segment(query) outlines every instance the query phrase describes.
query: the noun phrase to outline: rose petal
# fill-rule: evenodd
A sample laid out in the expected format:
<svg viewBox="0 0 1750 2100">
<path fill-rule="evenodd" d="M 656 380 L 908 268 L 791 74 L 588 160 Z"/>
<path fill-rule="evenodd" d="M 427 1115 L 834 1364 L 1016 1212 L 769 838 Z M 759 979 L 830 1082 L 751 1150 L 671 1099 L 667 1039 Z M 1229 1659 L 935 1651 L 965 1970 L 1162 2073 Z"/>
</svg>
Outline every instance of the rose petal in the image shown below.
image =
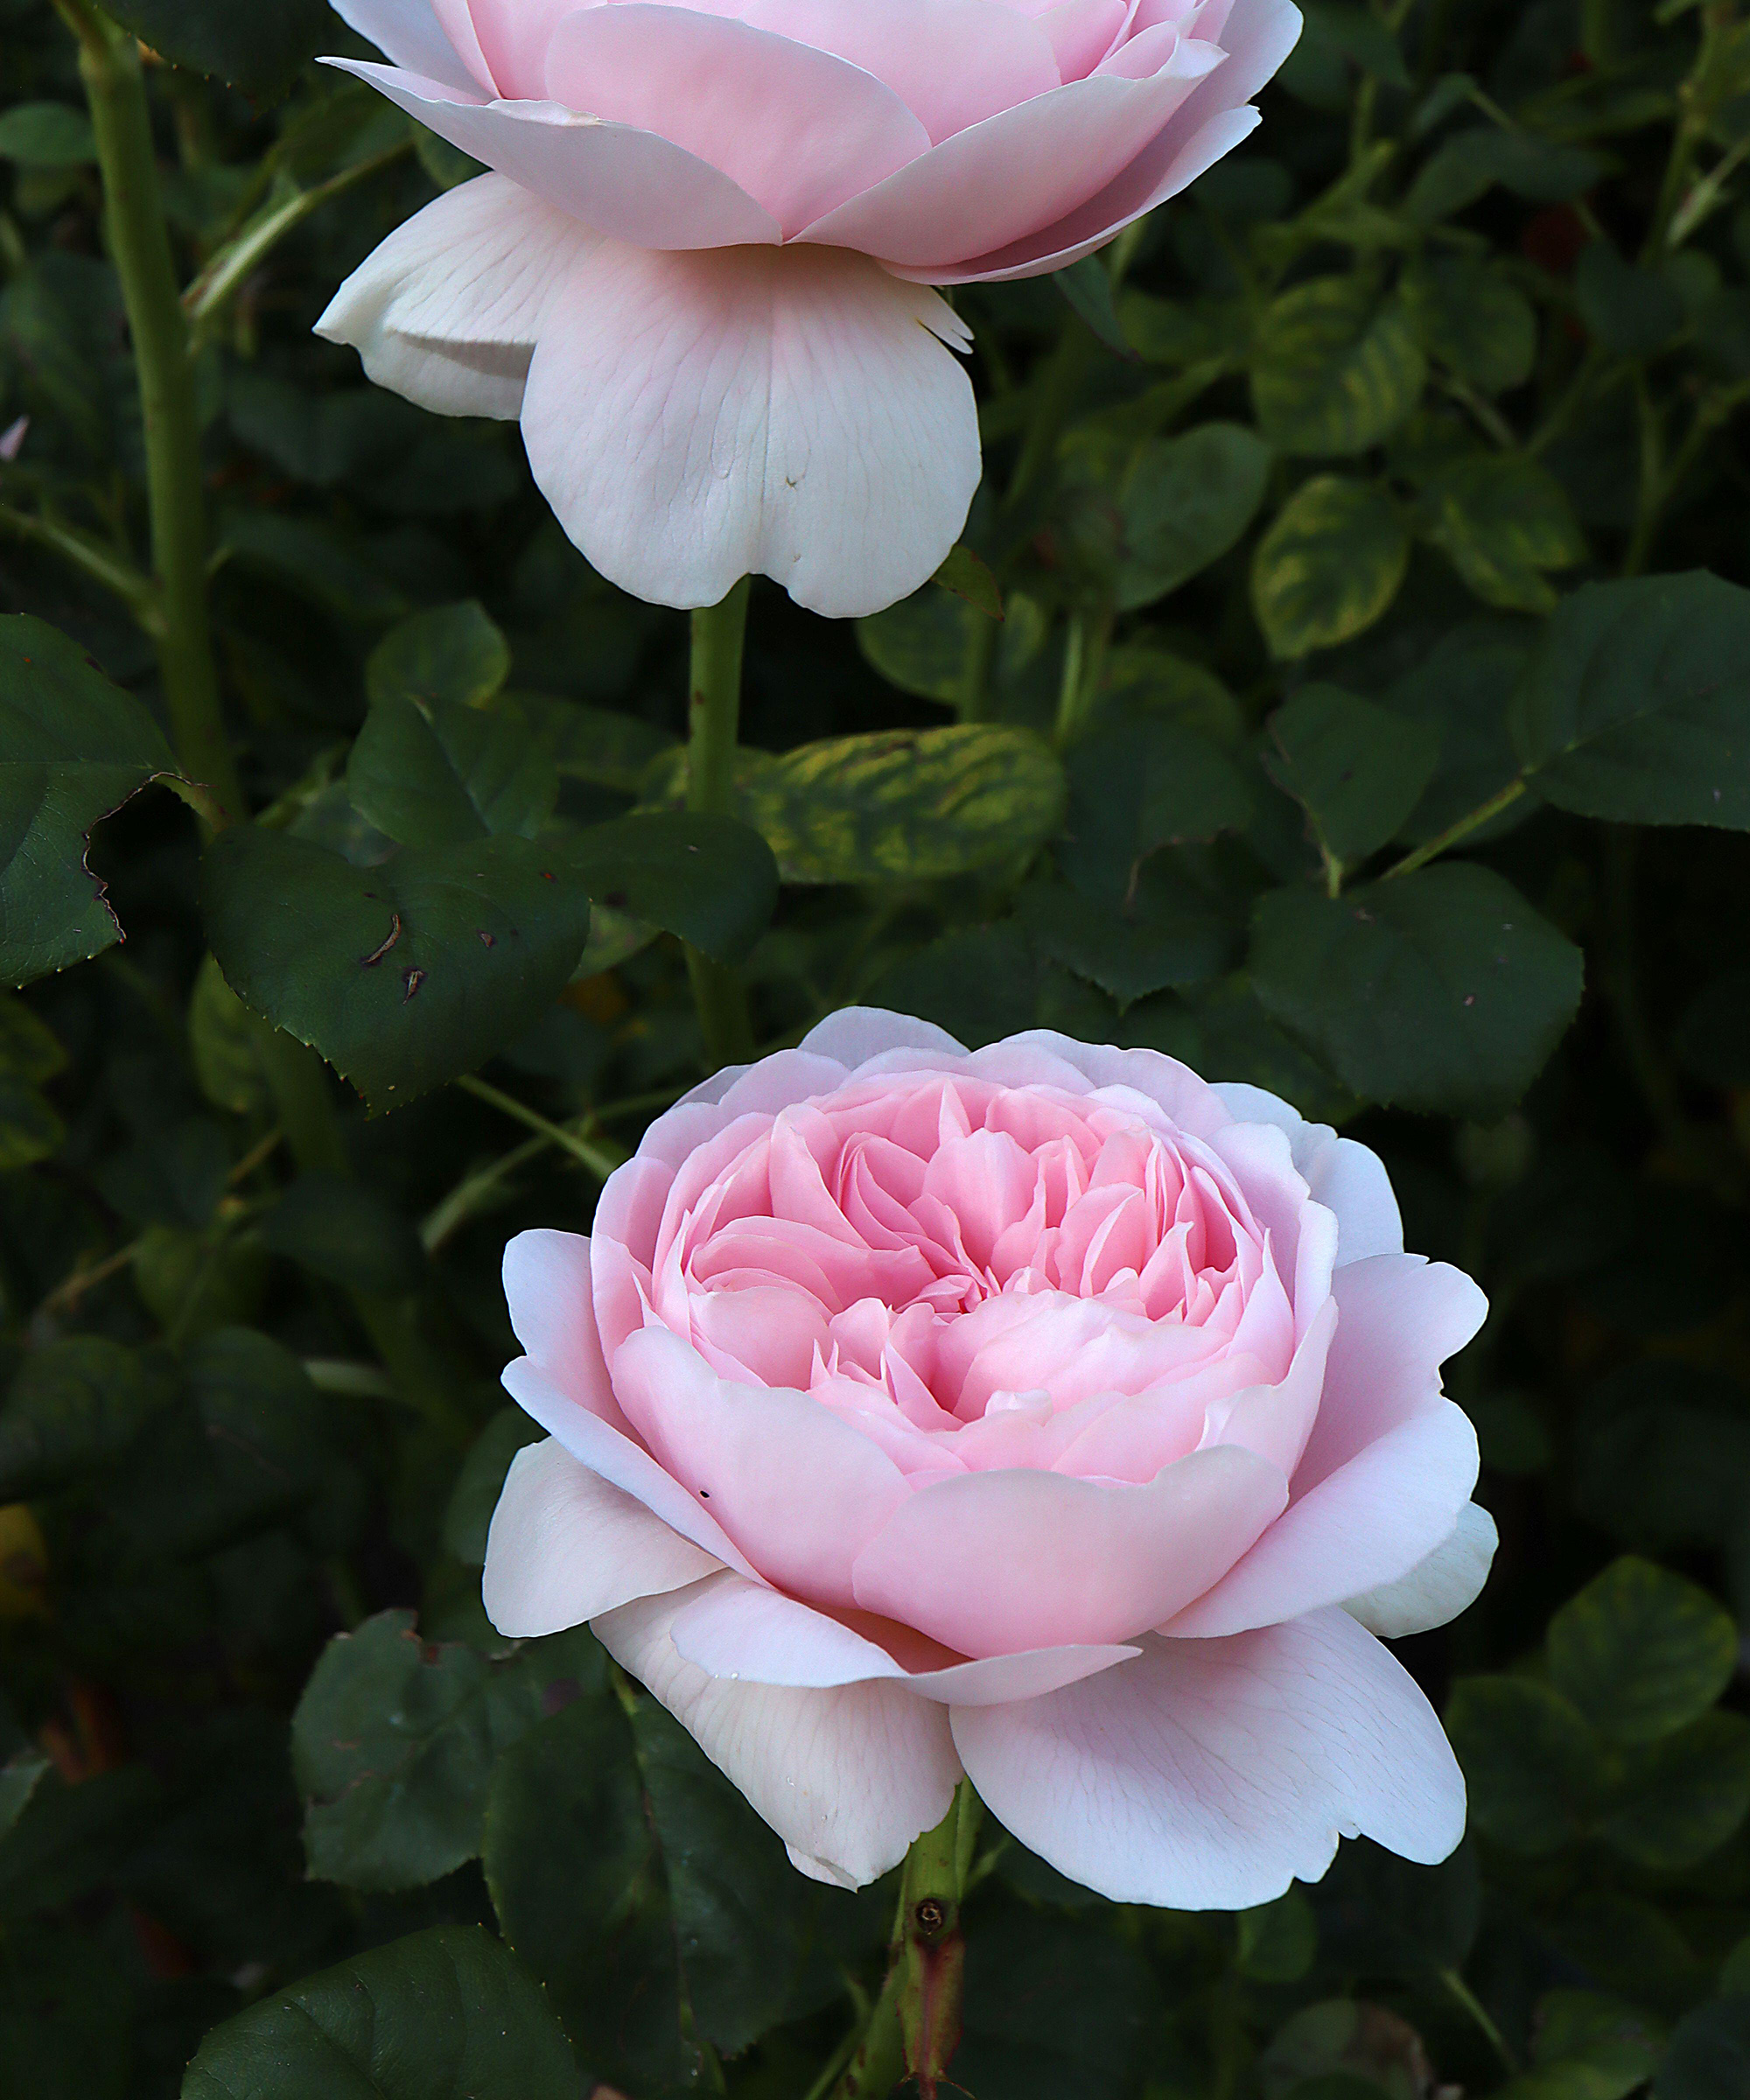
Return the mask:
<svg viewBox="0 0 1750 2100">
<path fill-rule="evenodd" d="M 612 1392 L 596 1324 L 592 1298 L 591 1239 L 584 1236 L 542 1228 L 522 1232 L 508 1244 L 503 1259 L 502 1279 L 513 1330 L 527 1353 L 568 1397 L 621 1429 L 626 1426 Z"/>
<path fill-rule="evenodd" d="M 1108 186 L 1159 133 L 1219 54 L 1204 46 L 1184 46 L 1161 73 L 1142 81 L 1096 77 L 1058 88 L 958 133 L 804 230 L 802 241 L 858 248 L 903 272 L 949 272 L 964 259 L 1021 238 L 1039 225 L 1058 219 Z"/>
<path fill-rule="evenodd" d="M 340 18 L 385 53 L 393 65 L 468 94 L 472 94 L 479 83 L 440 23 L 430 0 L 330 0 Z"/>
<path fill-rule="evenodd" d="M 514 419 L 521 415 L 529 362 L 549 296 L 573 257 L 598 237 L 501 175 L 486 175 L 459 186 L 431 203 L 393 233 L 343 284 L 315 327 L 318 336 L 357 347 L 368 378 L 436 413 Z"/>
<path fill-rule="evenodd" d="M 914 1692 L 944 1704 L 989 1704 L 1033 1698 L 1123 1662 L 1139 1651 L 1124 1644 L 1065 1647 L 909 1670 L 885 1648 L 823 1613 L 731 1575 L 701 1588 L 673 1622 L 672 1638 L 682 1655 L 713 1676 L 774 1685 L 814 1688 L 886 1680 L 905 1682 Z"/>
<path fill-rule="evenodd" d="M 1292 1880 L 1318 1880 L 1330 1864 L 1340 1837 L 1363 1834 L 1409 1859 L 1431 1864 L 1449 1855 L 1464 1832 L 1465 1782 L 1431 1707 L 1397 1662 L 1346 1614 L 1335 1610 L 1216 1642 L 1147 1640 L 1138 1660 L 1030 1703 L 953 1712 L 954 1740 L 979 1795 L 1009 1830 L 1065 1875 L 1114 1900 L 1186 1909 L 1250 1908 L 1281 1895 Z"/>
<path fill-rule="evenodd" d="M 554 1438 L 521 1450 L 513 1461 L 489 1530 L 482 1596 L 487 1616 L 500 1632 L 512 1638 L 536 1638 L 568 1629 L 638 1598 L 672 1591 L 698 1581 L 721 1566 L 717 1558 L 672 1530 L 640 1502 L 582 1465 Z"/>
<path fill-rule="evenodd" d="M 837 1061 L 852 1073 L 867 1060 L 892 1051 L 922 1049 L 949 1058 L 967 1055 L 964 1046 L 945 1031 L 928 1022 L 877 1008 L 850 1007 L 836 1011 L 815 1027 L 802 1040 L 802 1050 Z"/>
<path fill-rule="evenodd" d="M 768 573 L 802 606 L 833 617 L 868 614 L 910 593 L 930 578 L 957 539 L 982 470 L 971 384 L 945 344 L 965 342 L 967 332 L 936 295 L 900 283 L 865 258 L 836 251 L 731 248 L 685 257 L 606 243 L 576 267 L 556 296 L 531 367 L 522 426 L 536 480 L 570 535 L 599 571 L 639 598 L 682 607 L 717 604 L 745 573 Z"/>
<path fill-rule="evenodd" d="M 594 1630 L 613 1657 L 666 1707 L 815 1875 L 846 1887 L 864 1886 L 899 1863 L 914 1838 L 944 1818 L 961 1774 L 944 1709 L 892 1683 L 862 1683 L 826 1690 L 772 1688 L 715 1678 L 681 1656 L 669 1636 L 673 1622 L 697 1592 L 682 1592 L 628 1605 L 594 1621 Z"/>
<path fill-rule="evenodd" d="M 1338 1135 L 1330 1126 L 1308 1123 L 1292 1106 L 1261 1088 L 1241 1083 L 1223 1083 L 1214 1089 L 1238 1122 L 1272 1124 L 1289 1138 L 1295 1168 L 1305 1178 L 1312 1198 L 1334 1214 L 1338 1225 L 1337 1263 L 1344 1264 L 1378 1255 L 1403 1253 L 1403 1228 L 1399 1208 L 1382 1161 L 1367 1147 Z"/>
<path fill-rule="evenodd" d="M 1283 1508 L 1288 1485 L 1275 1467 L 1245 1450 L 1214 1446 L 1179 1460 L 1145 1486 L 1099 1484 L 1047 1472 L 1017 1470 L 959 1475 L 913 1492 L 854 1562 L 854 1601 L 863 1608 L 911 1626 L 963 1654 L 979 1658 L 1046 1647 L 1119 1642 L 1170 1617 L 1224 1574 Z"/>
<path fill-rule="evenodd" d="M 898 95 L 870 74 L 806 44 L 687 7 L 620 0 L 572 12 L 557 24 L 547 53 L 544 94 L 572 108 L 654 133 L 724 172 L 771 213 L 788 236 L 929 150 L 930 136 Z"/>
<path fill-rule="evenodd" d="M 333 59 L 326 62 L 364 80 L 428 129 L 598 233 L 648 248 L 686 250 L 741 243 L 777 243 L 781 229 L 761 206 L 718 170 L 648 131 L 578 116 L 556 104 L 540 102 L 482 103 L 461 99 L 439 81 L 374 64 Z"/>
<path fill-rule="evenodd" d="M 1466 1503 L 1451 1536 L 1404 1578 L 1345 1600 L 1343 1608 L 1376 1635 L 1387 1639 L 1401 1638 L 1445 1625 L 1467 1609 L 1485 1584 L 1499 1543 L 1494 1519 L 1474 1502 Z"/>
</svg>

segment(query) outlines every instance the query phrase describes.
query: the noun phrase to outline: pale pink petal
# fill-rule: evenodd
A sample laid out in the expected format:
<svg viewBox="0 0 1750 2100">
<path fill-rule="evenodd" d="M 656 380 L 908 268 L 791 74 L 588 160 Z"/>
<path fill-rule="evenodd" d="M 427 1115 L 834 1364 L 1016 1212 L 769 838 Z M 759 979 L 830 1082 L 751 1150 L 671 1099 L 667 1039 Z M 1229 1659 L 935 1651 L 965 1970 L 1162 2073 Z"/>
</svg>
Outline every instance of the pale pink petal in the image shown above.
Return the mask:
<svg viewBox="0 0 1750 2100">
<path fill-rule="evenodd" d="M 765 1578 L 795 1594 L 825 1604 L 853 1605 L 851 1565 L 860 1550 L 882 1530 L 910 1491 L 900 1469 L 868 1438 L 800 1391 L 734 1384 L 718 1379 L 694 1348 L 664 1328 L 650 1327 L 629 1338 L 614 1362 L 616 1396 L 651 1452 L 672 1478 L 700 1502 Z"/>
<path fill-rule="evenodd" d="M 755 1578 L 755 1571 L 711 1515 L 667 1474 L 640 1445 L 570 1399 L 527 1357 L 511 1362 L 502 1374 L 502 1384 L 518 1405 L 590 1470 L 635 1499 L 672 1530 L 739 1573 Z"/>
<path fill-rule="evenodd" d="M 432 0 L 330 0 L 341 18 L 382 52 L 395 66 L 469 94 L 477 86 L 477 76 L 461 58 L 434 10 Z"/>
<path fill-rule="evenodd" d="M 669 1636 L 674 1620 L 696 1592 L 682 1592 L 628 1605 L 594 1621 L 594 1629 L 612 1656 L 668 1710 L 815 1876 L 849 1887 L 864 1886 L 899 1863 L 914 1838 L 943 1820 L 961 1774 L 944 1709 L 894 1683 L 864 1683 L 822 1690 L 774 1688 L 715 1678 L 681 1656 Z"/>
<path fill-rule="evenodd" d="M 592 1261 L 596 1317 L 605 1355 L 610 1362 L 626 1337 L 645 1324 L 644 1291 L 651 1279 L 640 1276 L 638 1264 L 652 1260 L 674 1174 L 663 1162 L 635 1157 L 611 1174 L 598 1201 L 594 1223 L 595 1251 Z"/>
<path fill-rule="evenodd" d="M 1245 1447 L 1267 1459 L 1292 1480 L 1310 1438 L 1320 1408 L 1330 1349 L 1338 1323 L 1336 1305 L 1327 1298 L 1320 1306 L 1298 1348 L 1287 1375 L 1275 1386 L 1253 1386 L 1239 1393 L 1229 1405 L 1211 1411 L 1222 1417 L 1220 1441 Z"/>
<path fill-rule="evenodd" d="M 483 103 L 460 99 L 442 83 L 382 66 L 337 60 L 329 62 L 366 81 L 428 129 L 598 233 L 644 248 L 681 250 L 710 248 L 733 243 L 776 243 L 781 236 L 776 220 L 726 175 L 651 132 L 578 116 L 552 102 L 535 102 Z"/>
<path fill-rule="evenodd" d="M 803 241 L 857 248 L 906 273 L 952 270 L 967 258 L 996 249 L 1065 214 L 1104 188 L 1154 139 L 1192 92 L 1208 63 L 1201 46 L 1186 46 L 1160 74 L 1142 81 L 1096 77 L 1055 89 L 962 131 L 811 226 L 800 236 Z"/>
<path fill-rule="evenodd" d="M 539 1228 L 521 1233 L 508 1244 L 503 1258 L 502 1280 L 513 1331 L 526 1351 L 568 1397 L 612 1422 L 617 1417 L 593 1312 L 591 1240 L 584 1236 Z"/>
<path fill-rule="evenodd" d="M 1051 40 L 1061 78 L 1066 82 L 1085 77 L 1109 55 L 1124 28 L 1130 10 L 1126 0 L 1061 0 L 1034 18 Z"/>
<path fill-rule="evenodd" d="M 620 0 L 619 4 L 579 9 L 558 23 L 547 54 L 544 94 L 570 108 L 657 134 L 724 172 L 770 212 L 788 236 L 929 150 L 929 134 L 891 88 L 844 60 L 736 21 L 672 5 Z"/>
<path fill-rule="evenodd" d="M 1124 1662 L 1140 1651 L 1128 1645 L 1065 1647 L 988 1659 L 908 1669 L 886 1648 L 843 1623 L 800 1602 L 731 1575 L 699 1589 L 674 1621 L 671 1636 L 682 1655 L 713 1676 L 768 1684 L 816 1688 L 881 1680 L 902 1681 L 920 1696 L 945 1704 L 990 1704 L 1033 1698 Z"/>
<path fill-rule="evenodd" d="M 541 99 L 545 94 L 543 62 L 557 24 L 581 4 L 594 5 L 594 0 L 432 0 L 456 48 L 466 55 L 472 73 L 492 91 L 508 99 Z"/>
<path fill-rule="evenodd" d="M 1344 1264 L 1378 1255 L 1403 1253 L 1403 1230 L 1400 1212 L 1383 1164 L 1368 1148 L 1339 1135 L 1327 1125 L 1307 1123 L 1293 1107 L 1259 1088 L 1229 1082 L 1214 1088 L 1238 1122 L 1272 1124 L 1289 1138 L 1295 1167 L 1306 1180 L 1313 1200 L 1329 1208 L 1337 1218 L 1339 1235 L 1336 1260 Z"/>
<path fill-rule="evenodd" d="M 956 543 L 982 471 L 976 408 L 968 376 L 946 345 L 968 340 L 964 328 L 937 295 L 899 282 L 865 258 L 835 250 L 725 248 L 685 257 L 606 243 L 574 270 L 554 301 L 531 367 L 522 426 L 535 479 L 573 540 L 602 575 L 648 602 L 693 607 L 716 604 L 747 572 L 771 575 L 803 606 L 835 618 L 872 613 L 920 587 Z"/>
<path fill-rule="evenodd" d="M 1273 1466 L 1239 1448 L 1209 1447 L 1168 1466 L 1148 1485 L 1102 1484 L 1045 1472 L 1022 1470 L 964 1474 L 913 1492 L 855 1560 L 855 1603 L 911 1626 L 965 1655 L 983 1657 L 1045 1647 L 1121 1642 L 1170 1617 L 1224 1574 L 1278 1515 L 1286 1501 L 1287 1483 Z"/>
<path fill-rule="evenodd" d="M 513 1460 L 489 1530 L 482 1595 L 487 1617 L 500 1632 L 514 1639 L 536 1638 L 565 1630 L 638 1598 L 679 1589 L 719 1570 L 719 1560 L 674 1531 L 639 1502 L 582 1465 L 554 1438 L 523 1449 Z"/>
<path fill-rule="evenodd" d="M 1048 1031 L 1031 1031 L 992 1047 L 1006 1051 L 1016 1046 L 1039 1046 L 1071 1068 L 1085 1083 L 1102 1095 L 1117 1089 L 1144 1097 L 1157 1105 L 1176 1128 L 1208 1140 L 1232 1119 L 1215 1090 L 1190 1068 L 1161 1053 L 1146 1049 L 1126 1050 L 1086 1043 Z"/>
<path fill-rule="evenodd" d="M 1451 1534 L 1477 1480 L 1478 1457 L 1474 1432 L 1463 1410 L 1449 1401 L 1437 1399 L 1374 1441 L 1305 1494 L 1301 1493 L 1232 1572 L 1162 1628 L 1176 1636 L 1222 1636 L 1283 1621 L 1403 1578 Z"/>
<path fill-rule="evenodd" d="M 1445 1625 L 1467 1609 L 1485 1584 L 1498 1545 L 1498 1532 L 1490 1514 L 1474 1502 L 1466 1503 L 1453 1533 L 1426 1558 L 1397 1581 L 1346 1600 L 1343 1608 L 1376 1635 L 1388 1639 L 1401 1638 Z"/>
<path fill-rule="evenodd" d="M 1138 1660 L 1033 1702 L 953 1712 L 955 1742 L 980 1796 L 1007 1830 L 1067 1876 L 1116 1900 L 1188 1909 L 1240 1910 L 1274 1900 L 1296 1879 L 1316 1882 L 1329 1866 L 1340 1837 L 1364 1835 L 1410 1860 L 1432 1864 L 1449 1855 L 1464 1833 L 1464 1779 L 1428 1701 L 1393 1657 L 1346 1614 L 1335 1610 L 1218 1642 L 1147 1640 Z"/>
<path fill-rule="evenodd" d="M 922 1049 L 948 1058 L 966 1056 L 964 1046 L 945 1031 L 927 1021 L 877 1008 L 850 1007 L 835 1012 L 808 1033 L 801 1046 L 803 1050 L 837 1061 L 852 1073 L 869 1060 L 895 1050 Z"/>
<path fill-rule="evenodd" d="M 395 231 L 343 284 L 316 326 L 318 335 L 357 348 L 368 378 L 436 413 L 514 419 L 521 415 L 528 366 L 549 295 L 572 258 L 598 237 L 501 175 L 487 175 L 459 186 L 435 200 Z"/>
</svg>

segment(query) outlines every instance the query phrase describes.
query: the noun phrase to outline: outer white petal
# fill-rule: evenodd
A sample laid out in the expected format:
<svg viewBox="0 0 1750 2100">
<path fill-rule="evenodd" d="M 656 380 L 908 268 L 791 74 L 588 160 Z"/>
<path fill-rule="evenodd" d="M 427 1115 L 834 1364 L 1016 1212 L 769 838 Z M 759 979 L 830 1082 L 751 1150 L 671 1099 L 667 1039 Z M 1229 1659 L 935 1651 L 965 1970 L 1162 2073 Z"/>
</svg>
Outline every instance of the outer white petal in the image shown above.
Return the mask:
<svg viewBox="0 0 1750 2100">
<path fill-rule="evenodd" d="M 1498 1532 L 1492 1516 L 1474 1502 L 1466 1503 L 1451 1536 L 1406 1576 L 1346 1601 L 1343 1608 L 1376 1635 L 1387 1639 L 1401 1638 L 1445 1625 L 1467 1609 L 1484 1586 L 1498 1545 Z"/>
<path fill-rule="evenodd" d="M 1365 1835 L 1409 1859 L 1430 1864 L 1447 1856 L 1463 1835 L 1464 1781 L 1431 1706 L 1400 1664 L 1348 1614 L 1336 1610 L 1215 1642 L 1148 1639 L 1139 1660 L 1026 1704 L 953 1712 L 955 1741 L 978 1793 L 1009 1830 L 1066 1875 L 1113 1899 L 1188 1909 L 1249 1908 L 1278 1897 L 1292 1880 L 1316 1880 L 1328 1867 L 1340 1836 Z"/>
<path fill-rule="evenodd" d="M 1335 1214 L 1339 1228 L 1337 1259 L 1339 1265 L 1382 1254 L 1404 1252 L 1402 1216 L 1383 1163 L 1368 1147 L 1340 1136 L 1329 1126 L 1307 1122 L 1293 1107 L 1262 1088 L 1238 1082 L 1218 1083 L 1214 1089 L 1237 1121 L 1270 1123 L 1289 1137 L 1295 1167 L 1307 1181 L 1311 1196 Z"/>
<path fill-rule="evenodd" d="M 638 1598 L 678 1589 L 717 1571 L 722 1564 L 673 1530 L 638 1502 L 585 1467 L 553 1438 L 523 1449 L 514 1460 L 490 1527 L 483 1584 L 486 1614 L 500 1632 L 512 1638 L 535 1638 L 574 1627 Z"/>
<path fill-rule="evenodd" d="M 1130 1645 L 1063 1647 L 909 1670 L 884 1648 L 824 1613 L 729 1572 L 701 1589 L 676 1618 L 670 1634 L 681 1653 L 715 1677 L 805 1689 L 885 1680 L 906 1684 L 918 1695 L 944 1704 L 990 1704 L 1033 1698 L 1126 1661 L 1140 1651 Z"/>
<path fill-rule="evenodd" d="M 572 258 L 599 238 L 500 175 L 486 175 L 451 190 L 403 224 L 345 282 L 316 326 L 317 334 L 356 347 L 370 379 L 437 413 L 514 419 L 521 414 L 529 361 L 552 287 Z"/>
<path fill-rule="evenodd" d="M 836 249 L 732 248 L 682 255 L 609 243 L 578 261 L 549 310 L 530 371 L 522 427 L 534 476 L 569 534 L 600 573 L 645 600 L 688 608 L 716 604 L 748 572 L 771 575 L 802 606 L 831 617 L 866 615 L 906 596 L 930 578 L 957 539 L 982 470 L 974 394 L 962 367 L 943 345 L 964 345 L 968 332 L 936 293 L 897 281 L 864 257 Z"/>
<path fill-rule="evenodd" d="M 944 1709 L 890 1683 L 863 1683 L 827 1690 L 777 1689 L 714 1678 L 680 1655 L 668 1634 L 675 1619 L 696 1591 L 630 1604 L 594 1621 L 594 1629 L 612 1655 L 676 1718 L 816 1878 L 862 1887 L 899 1863 L 914 1838 L 943 1819 L 962 1773 Z"/>
<path fill-rule="evenodd" d="M 965 1047 L 944 1030 L 927 1021 L 879 1008 L 853 1007 L 836 1011 L 808 1032 L 800 1046 L 804 1050 L 837 1061 L 852 1070 L 870 1059 L 894 1050 L 923 1049 L 952 1056 L 967 1054 Z"/>
<path fill-rule="evenodd" d="M 471 95 L 477 86 L 469 69 L 454 49 L 438 21 L 430 0 L 330 0 L 337 14 L 381 50 L 396 65 Z"/>
</svg>

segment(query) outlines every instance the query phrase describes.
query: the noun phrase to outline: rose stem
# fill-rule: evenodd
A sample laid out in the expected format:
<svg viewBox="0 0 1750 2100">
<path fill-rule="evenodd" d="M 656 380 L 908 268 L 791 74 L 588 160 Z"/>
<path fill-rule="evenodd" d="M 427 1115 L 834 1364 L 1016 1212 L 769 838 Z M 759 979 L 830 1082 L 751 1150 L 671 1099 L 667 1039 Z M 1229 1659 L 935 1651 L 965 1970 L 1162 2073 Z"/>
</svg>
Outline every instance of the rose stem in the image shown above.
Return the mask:
<svg viewBox="0 0 1750 2100">
<path fill-rule="evenodd" d="M 886 1978 L 855 2053 L 832 2091 L 831 2100 L 883 2100 L 904 2077 L 916 2080 L 923 2100 L 934 2100 L 961 2037 L 964 1944 L 959 1917 L 984 1809 L 969 1780 L 961 1782 L 943 1823 L 914 1841 L 905 1862 Z"/>
<path fill-rule="evenodd" d="M 735 769 L 746 630 L 752 578 L 744 578 L 718 605 L 693 612 L 687 806 L 693 813 L 729 816 L 736 814 Z M 734 971 L 689 945 L 685 955 L 710 1068 L 751 1061 L 753 1054 L 752 1031 L 745 987 Z"/>
</svg>

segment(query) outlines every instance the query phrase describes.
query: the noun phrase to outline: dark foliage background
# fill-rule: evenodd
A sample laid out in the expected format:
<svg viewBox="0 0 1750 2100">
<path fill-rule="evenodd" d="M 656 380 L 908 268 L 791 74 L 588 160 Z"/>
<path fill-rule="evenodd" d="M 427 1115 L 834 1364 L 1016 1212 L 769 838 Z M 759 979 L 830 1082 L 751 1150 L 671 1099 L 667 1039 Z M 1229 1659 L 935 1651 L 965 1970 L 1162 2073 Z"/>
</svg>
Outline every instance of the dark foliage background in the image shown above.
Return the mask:
<svg viewBox="0 0 1750 2100">
<path fill-rule="evenodd" d="M 1479 1605 L 1404 1653 L 1444 1712 L 1472 1784 L 1472 1838 L 1438 1871 L 1347 1844 L 1326 1881 L 1236 1919 L 1108 1906 L 993 1833 L 969 1910 L 968 2036 L 955 2074 L 979 2100 L 1415 2100 L 1438 2089 L 1537 2100 L 1740 2100 L 1750 2092 L 1750 606 L 1743 416 L 1750 393 L 1750 24 L 1730 1 L 1316 0 L 1256 138 L 1166 213 L 1060 281 L 970 290 L 989 472 L 952 580 L 854 629 L 817 623 L 757 589 L 744 731 L 747 831 L 599 828 L 679 795 L 686 623 L 615 594 L 570 550 L 531 489 L 514 428 L 435 421 L 377 392 L 310 325 L 373 243 L 466 167 L 356 86 L 305 63 L 346 34 L 304 0 L 116 0 L 116 15 L 178 65 L 147 66 L 164 193 L 192 326 L 225 705 L 256 823 L 208 856 L 182 802 L 150 788 L 94 836 L 124 946 L 77 874 L 84 828 L 171 761 L 158 714 L 140 411 L 72 37 L 45 0 L 0 4 L 0 607 L 66 634 L 0 621 L 0 931 L 18 996 L 0 1013 L 0 2100 L 312 2096 L 805 2095 L 878 1975 L 892 1894 L 820 1891 L 586 1634 L 508 1646 L 478 1605 L 486 1518 L 524 1424 L 500 1405 L 502 1242 L 526 1223 L 586 1227 L 600 1176 L 701 1067 L 678 932 L 744 966 L 764 1044 L 854 998 L 928 1013 L 974 1043 L 1032 1024 L 1167 1051 L 1343 1124 L 1388 1158 L 1415 1246 L 1478 1273 L 1494 1312 L 1451 1381 L 1478 1426 L 1502 1558 Z M 261 937 L 289 909 L 354 960 L 457 848 L 492 837 L 484 909 L 523 914 L 539 951 L 508 990 L 416 1006 Z M 236 992 L 327 1053 L 352 1089 L 252 1019 Z M 559 855 L 573 878 L 530 902 L 530 868 Z M 474 968 L 436 923 L 423 967 Z"/>
</svg>

